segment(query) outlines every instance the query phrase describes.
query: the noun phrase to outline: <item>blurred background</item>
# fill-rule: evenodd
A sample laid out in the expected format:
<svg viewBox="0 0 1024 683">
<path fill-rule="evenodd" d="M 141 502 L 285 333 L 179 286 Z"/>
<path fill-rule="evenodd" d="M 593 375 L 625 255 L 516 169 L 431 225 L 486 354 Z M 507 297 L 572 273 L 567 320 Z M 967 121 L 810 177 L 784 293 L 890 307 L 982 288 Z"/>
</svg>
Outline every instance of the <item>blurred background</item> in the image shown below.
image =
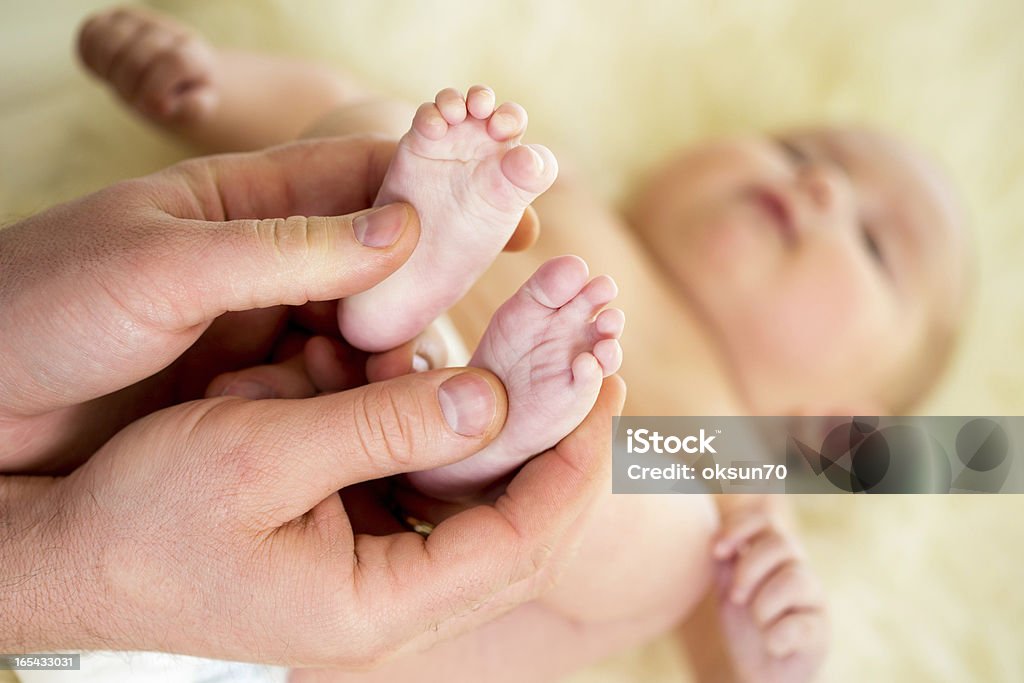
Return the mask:
<svg viewBox="0 0 1024 683">
<path fill-rule="evenodd" d="M 970 208 L 978 261 L 974 308 L 950 373 L 920 413 L 965 415 L 1022 414 L 1024 404 L 1024 271 L 1017 266 L 1024 255 L 1024 138 L 1020 126 L 1024 103 L 1024 4 L 1019 0 L 872 0 L 841 2 L 817 0 L 616 2 L 595 0 L 456 2 L 417 0 L 218 0 L 144 3 L 184 20 L 219 45 L 304 56 L 347 70 L 385 92 L 419 102 L 443 87 L 485 81 L 530 110 L 530 139 L 543 141 L 589 179 L 609 201 L 619 201 L 646 167 L 673 149 L 709 135 L 810 123 L 865 123 L 891 130 L 921 146 L 946 167 Z M 833 599 L 835 644 L 824 681 L 1024 681 L 1024 591 L 1017 582 L 1024 551 L 1024 502 L 1019 496 L 903 497 L 811 497 L 797 502 L 812 556 Z M 190 151 L 133 117 L 79 69 L 72 54 L 75 27 L 91 12 L 111 3 L 86 0 L 0 1 L 0 226 L 124 177 L 146 173 L 190 155 Z M 573 677 L 573 681 L 686 681 L 685 665 L 666 640 L 611 659 Z"/>
</svg>

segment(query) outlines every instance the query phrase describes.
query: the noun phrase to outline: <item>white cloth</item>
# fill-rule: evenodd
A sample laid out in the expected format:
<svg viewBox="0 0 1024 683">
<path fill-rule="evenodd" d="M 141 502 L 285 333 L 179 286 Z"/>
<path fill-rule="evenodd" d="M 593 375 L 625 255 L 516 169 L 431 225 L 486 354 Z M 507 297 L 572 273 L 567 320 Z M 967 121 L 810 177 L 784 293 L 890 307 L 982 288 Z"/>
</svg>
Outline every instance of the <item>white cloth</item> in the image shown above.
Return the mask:
<svg viewBox="0 0 1024 683">
<path fill-rule="evenodd" d="M 17 671 L 21 683 L 118 683 L 124 681 L 135 683 L 286 683 L 288 668 L 232 662 L 150 652 L 89 652 L 81 655 L 81 669 L 77 671 Z"/>
</svg>

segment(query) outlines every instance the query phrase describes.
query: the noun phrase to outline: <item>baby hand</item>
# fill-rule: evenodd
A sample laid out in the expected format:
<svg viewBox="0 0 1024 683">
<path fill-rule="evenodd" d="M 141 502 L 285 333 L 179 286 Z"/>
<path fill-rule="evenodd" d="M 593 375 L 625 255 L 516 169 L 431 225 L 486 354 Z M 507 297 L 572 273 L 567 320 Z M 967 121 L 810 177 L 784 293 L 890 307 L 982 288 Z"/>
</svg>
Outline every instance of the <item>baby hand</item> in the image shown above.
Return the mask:
<svg viewBox="0 0 1024 683">
<path fill-rule="evenodd" d="M 718 561 L 719 611 L 722 630 L 739 681 L 776 682 L 792 683 L 812 680 L 823 661 L 827 650 L 829 625 L 821 585 L 808 565 L 801 546 L 793 535 L 780 527 L 777 513 L 759 507 L 736 511 L 725 519 L 713 549 L 713 556 Z"/>
</svg>

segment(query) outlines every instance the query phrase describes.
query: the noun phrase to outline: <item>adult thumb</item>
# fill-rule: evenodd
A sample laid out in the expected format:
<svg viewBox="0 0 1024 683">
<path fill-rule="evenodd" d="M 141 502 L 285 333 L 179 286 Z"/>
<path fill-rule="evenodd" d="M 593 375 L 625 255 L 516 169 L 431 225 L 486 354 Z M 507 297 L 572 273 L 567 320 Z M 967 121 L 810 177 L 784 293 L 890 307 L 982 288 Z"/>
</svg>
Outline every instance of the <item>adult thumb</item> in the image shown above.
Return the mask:
<svg viewBox="0 0 1024 683">
<path fill-rule="evenodd" d="M 341 216 L 293 216 L 288 218 L 246 219 L 221 222 L 187 221 L 185 238 L 192 246 L 178 253 L 189 263 L 174 263 L 172 258 L 162 264 L 163 275 L 172 283 L 161 290 L 185 295 L 187 306 L 183 309 L 181 299 L 175 308 L 189 319 L 174 322 L 185 325 L 207 322 L 221 313 L 342 298 L 368 289 L 386 278 L 407 260 L 419 239 L 419 221 L 414 209 L 405 203 L 396 203 Z"/>
<path fill-rule="evenodd" d="M 301 400 L 234 401 L 218 406 L 216 419 L 208 419 L 201 438 L 207 451 L 230 453 L 233 465 L 267 480 L 247 483 L 248 490 L 265 492 L 264 504 L 272 507 L 282 524 L 309 511 L 331 493 L 356 483 L 407 472 L 430 469 L 464 459 L 483 448 L 502 430 L 507 413 L 507 398 L 503 385 L 492 373 L 474 368 L 451 368 L 407 375 L 341 392 Z"/>
</svg>

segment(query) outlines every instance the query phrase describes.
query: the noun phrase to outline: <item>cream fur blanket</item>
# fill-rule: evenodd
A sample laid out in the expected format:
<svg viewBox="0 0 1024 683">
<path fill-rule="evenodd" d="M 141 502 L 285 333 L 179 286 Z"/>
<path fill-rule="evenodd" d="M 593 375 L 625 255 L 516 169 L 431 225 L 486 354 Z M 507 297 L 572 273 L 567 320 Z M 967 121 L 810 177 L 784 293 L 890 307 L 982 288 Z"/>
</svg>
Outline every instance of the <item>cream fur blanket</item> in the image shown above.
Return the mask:
<svg viewBox="0 0 1024 683">
<path fill-rule="evenodd" d="M 950 169 L 972 210 L 979 261 L 975 311 L 950 376 L 923 412 L 958 414 L 1024 413 L 1024 274 L 1017 267 L 1024 245 L 1018 217 L 1024 214 L 1024 137 L 1019 133 L 1024 100 L 1024 5 L 1018 0 L 867 0 L 860 2 L 785 0 L 723 3 L 698 0 L 624 2 L 589 0 L 470 2 L 422 0 L 225 0 L 152 3 L 198 27 L 217 43 L 308 56 L 348 69 L 387 90 L 419 102 L 445 85 L 486 81 L 530 110 L 532 139 L 544 141 L 584 170 L 611 201 L 617 199 L 644 166 L 675 146 L 710 134 L 807 122 L 866 122 L 895 130 L 928 149 Z M 1016 582 L 1024 556 L 1024 500 L 1008 497 L 822 497 L 798 502 L 812 555 L 833 598 L 835 642 L 825 681 L 1017 681 L 1024 679 L 1024 589 Z M 0 9 L 0 225 L 123 177 L 155 170 L 186 153 L 130 117 L 79 72 L 70 57 L 74 26 L 99 2 L 67 0 L 29 3 L 3 0 Z M 685 680 L 684 666 L 666 642 L 657 642 L 571 677 L 573 682 Z"/>
</svg>

